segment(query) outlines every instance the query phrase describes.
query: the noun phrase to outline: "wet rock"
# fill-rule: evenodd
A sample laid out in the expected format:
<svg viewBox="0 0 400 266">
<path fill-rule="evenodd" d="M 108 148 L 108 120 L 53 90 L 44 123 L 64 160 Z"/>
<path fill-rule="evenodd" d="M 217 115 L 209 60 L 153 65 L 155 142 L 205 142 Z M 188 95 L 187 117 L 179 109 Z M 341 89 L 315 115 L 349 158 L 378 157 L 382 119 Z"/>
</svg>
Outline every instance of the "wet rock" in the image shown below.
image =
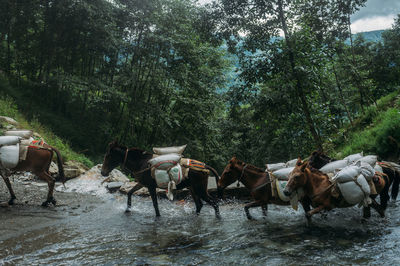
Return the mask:
<svg viewBox="0 0 400 266">
<path fill-rule="evenodd" d="M 130 181 L 128 177 L 127 177 L 120 171 L 116 169 L 115 169 L 111 171 L 108 178 L 108 182 L 121 182 L 125 183 Z"/>
<path fill-rule="evenodd" d="M 120 189 L 120 187 L 124 185 L 124 183 L 122 182 L 109 182 L 106 186 L 109 191 L 111 192 L 115 192 Z"/>
<path fill-rule="evenodd" d="M 133 181 L 131 182 L 127 182 L 123 184 L 120 188 L 120 192 L 124 194 L 126 194 L 138 183 Z"/>
<path fill-rule="evenodd" d="M 19 126 L 19 123 L 15 120 L 9 117 L 4 116 L 0 116 L 0 121 L 5 122 L 12 125 L 17 126 Z"/>
<path fill-rule="evenodd" d="M 56 188 L 56 191 L 67 192 L 75 192 L 84 194 L 88 194 L 100 196 L 105 196 L 109 194 L 106 187 L 101 183 L 104 181 L 104 177 L 101 176 L 100 170 L 97 165 L 78 177 L 67 181 L 65 184 L 66 188 L 61 185 Z"/>
<path fill-rule="evenodd" d="M 33 181 L 38 180 L 38 177 L 30 172 L 22 172 L 17 175 L 17 178 L 22 181 Z"/>
<path fill-rule="evenodd" d="M 7 130 L 14 130 L 17 128 L 15 126 L 11 125 L 6 125 L 5 128 Z"/>
<path fill-rule="evenodd" d="M 77 177 L 85 173 L 88 169 L 86 166 L 81 163 L 74 161 L 67 161 L 64 165 L 64 173 L 66 178 L 68 179 L 72 179 Z"/>
<path fill-rule="evenodd" d="M 147 188 L 145 187 L 144 187 L 140 189 L 135 192 L 134 191 L 134 195 L 141 196 L 145 197 L 150 196 L 150 195 Z"/>
<path fill-rule="evenodd" d="M 56 175 L 58 174 L 58 170 L 59 170 L 58 166 L 55 162 L 51 162 L 50 166 L 49 171 L 51 175 Z"/>
</svg>

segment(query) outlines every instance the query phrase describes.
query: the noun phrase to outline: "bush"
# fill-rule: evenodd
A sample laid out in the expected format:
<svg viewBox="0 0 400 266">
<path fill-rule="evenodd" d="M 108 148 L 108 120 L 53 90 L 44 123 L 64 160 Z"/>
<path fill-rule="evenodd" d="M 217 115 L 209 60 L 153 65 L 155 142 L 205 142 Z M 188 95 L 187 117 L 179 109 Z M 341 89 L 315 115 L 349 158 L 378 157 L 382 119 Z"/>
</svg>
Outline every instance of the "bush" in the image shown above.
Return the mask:
<svg viewBox="0 0 400 266">
<path fill-rule="evenodd" d="M 61 153 L 64 161 L 72 160 L 80 162 L 89 167 L 91 167 L 94 165 L 92 161 L 83 155 L 73 151 L 68 143 L 63 140 L 57 136 L 50 130 L 39 123 L 36 118 L 28 122 L 21 113 L 19 113 L 17 106 L 13 100 L 9 96 L 5 96 L 0 99 L 0 115 L 8 116 L 18 121 L 21 127 L 22 128 L 31 129 L 40 134 L 45 140 L 48 144 L 57 148 Z M 0 80 L 0 86 L 6 86 L 5 83 Z"/>
<path fill-rule="evenodd" d="M 342 156 L 346 156 L 357 152 L 364 151 L 364 153 L 372 153 L 384 158 L 393 153 L 397 152 L 397 148 L 389 139 L 390 136 L 397 140 L 400 140 L 400 110 L 396 108 L 390 108 L 373 119 L 373 125 L 369 128 L 352 133 L 346 145 L 340 148 Z"/>
</svg>

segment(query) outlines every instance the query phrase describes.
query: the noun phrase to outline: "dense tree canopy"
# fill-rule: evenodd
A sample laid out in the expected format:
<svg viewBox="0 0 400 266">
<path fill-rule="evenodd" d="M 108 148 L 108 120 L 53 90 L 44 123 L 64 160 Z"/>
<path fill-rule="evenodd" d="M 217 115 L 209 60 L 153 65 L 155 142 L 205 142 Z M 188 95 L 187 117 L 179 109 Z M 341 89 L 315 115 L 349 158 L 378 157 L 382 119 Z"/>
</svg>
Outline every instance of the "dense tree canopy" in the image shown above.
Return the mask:
<svg viewBox="0 0 400 266">
<path fill-rule="evenodd" d="M 370 43 L 361 37 L 354 38 L 350 31 L 350 15 L 364 4 L 366 0 L 315 0 L 309 1 L 265 0 L 219 0 L 208 6 L 199 6 L 195 1 L 179 0 L 115 0 L 9 1 L 0 1 L 0 71 L 19 89 L 7 92 L 15 98 L 28 116 L 52 127 L 56 133 L 68 139 L 77 150 L 85 150 L 92 157 L 101 156 L 107 143 L 113 139 L 118 139 L 125 144 L 146 149 L 159 145 L 188 144 L 187 156 L 206 161 L 221 168 L 234 153 L 245 160 L 261 166 L 267 161 L 274 162 L 308 154 L 314 149 L 323 148 L 323 143 L 343 125 L 351 124 L 367 105 L 375 103 L 378 98 L 396 89 L 399 84 L 400 16 L 391 29 L 383 34 L 383 43 Z"/>
</svg>

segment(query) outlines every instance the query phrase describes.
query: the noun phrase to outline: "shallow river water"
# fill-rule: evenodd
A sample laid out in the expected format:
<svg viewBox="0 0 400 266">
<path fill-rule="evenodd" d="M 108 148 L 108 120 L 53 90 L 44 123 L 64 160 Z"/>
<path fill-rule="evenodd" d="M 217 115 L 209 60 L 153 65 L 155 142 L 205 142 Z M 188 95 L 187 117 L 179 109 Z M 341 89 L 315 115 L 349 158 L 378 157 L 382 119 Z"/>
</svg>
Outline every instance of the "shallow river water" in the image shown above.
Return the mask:
<svg viewBox="0 0 400 266">
<path fill-rule="evenodd" d="M 387 218 L 381 220 L 374 211 L 373 216 L 367 223 L 361 223 L 361 209 L 355 208 L 331 211 L 326 217 L 316 215 L 310 228 L 306 226 L 303 210 L 295 211 L 289 208 L 270 205 L 267 218 L 263 218 L 260 209 L 251 209 L 257 221 L 248 221 L 244 215 L 243 202 L 235 201 L 225 202 L 220 205 L 222 220 L 215 219 L 213 208 L 205 205 L 200 216 L 194 215 L 194 206 L 191 200 L 183 202 L 170 202 L 166 200 L 159 200 L 162 218 L 154 218 L 154 212 L 150 198 L 133 197 L 133 213 L 125 214 L 125 197 L 102 199 L 93 207 L 78 213 L 68 212 L 61 207 L 50 209 L 21 207 L 17 209 L 2 210 L 2 214 L 10 216 L 39 217 L 46 222 L 31 226 L 25 231 L 21 225 L 21 230 L 12 234 L 3 233 L 0 237 L 0 264 L 68 264 L 149 264 L 208 265 L 247 264 L 251 265 L 314 264 L 400 264 L 400 207 L 393 203 L 388 207 Z"/>
</svg>

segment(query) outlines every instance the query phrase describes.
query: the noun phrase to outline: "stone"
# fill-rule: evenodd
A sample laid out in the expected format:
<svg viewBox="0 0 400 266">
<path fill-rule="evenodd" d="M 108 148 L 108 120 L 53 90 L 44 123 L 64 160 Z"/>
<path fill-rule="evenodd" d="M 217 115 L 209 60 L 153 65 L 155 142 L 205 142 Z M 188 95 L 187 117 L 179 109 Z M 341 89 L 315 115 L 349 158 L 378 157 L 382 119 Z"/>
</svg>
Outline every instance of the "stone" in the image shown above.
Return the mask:
<svg viewBox="0 0 400 266">
<path fill-rule="evenodd" d="M 127 182 L 123 184 L 120 188 L 120 192 L 124 194 L 126 194 L 138 183 L 133 181 L 131 182 Z"/>
<path fill-rule="evenodd" d="M 109 175 L 108 182 L 128 182 L 130 181 L 129 178 L 120 171 L 116 169 L 115 169 L 111 171 Z"/>
<path fill-rule="evenodd" d="M 7 125 L 6 124 L 5 129 L 10 130 L 14 130 L 17 128 L 15 126 L 11 125 Z"/>
<path fill-rule="evenodd" d="M 4 116 L 0 116 L 0 121 L 2 121 L 15 126 L 19 126 L 19 123 L 15 120 L 9 117 Z"/>
<path fill-rule="evenodd" d="M 85 173 L 88 169 L 86 166 L 81 163 L 74 161 L 67 161 L 64 165 L 64 173 L 66 178 L 68 179 L 72 179 L 77 177 Z"/>
<path fill-rule="evenodd" d="M 107 187 L 107 189 L 111 192 L 115 192 L 120 189 L 120 187 L 124 185 L 124 183 L 122 182 L 109 182 L 106 187 Z"/>
<path fill-rule="evenodd" d="M 52 175 L 56 175 L 58 174 L 58 170 L 59 170 L 58 166 L 55 162 L 51 162 L 49 169 L 50 174 Z"/>
<path fill-rule="evenodd" d="M 67 180 L 68 179 L 72 179 L 77 177 L 81 175 L 82 173 L 79 169 L 66 167 L 65 169 L 64 167 L 64 174 Z"/>
</svg>

